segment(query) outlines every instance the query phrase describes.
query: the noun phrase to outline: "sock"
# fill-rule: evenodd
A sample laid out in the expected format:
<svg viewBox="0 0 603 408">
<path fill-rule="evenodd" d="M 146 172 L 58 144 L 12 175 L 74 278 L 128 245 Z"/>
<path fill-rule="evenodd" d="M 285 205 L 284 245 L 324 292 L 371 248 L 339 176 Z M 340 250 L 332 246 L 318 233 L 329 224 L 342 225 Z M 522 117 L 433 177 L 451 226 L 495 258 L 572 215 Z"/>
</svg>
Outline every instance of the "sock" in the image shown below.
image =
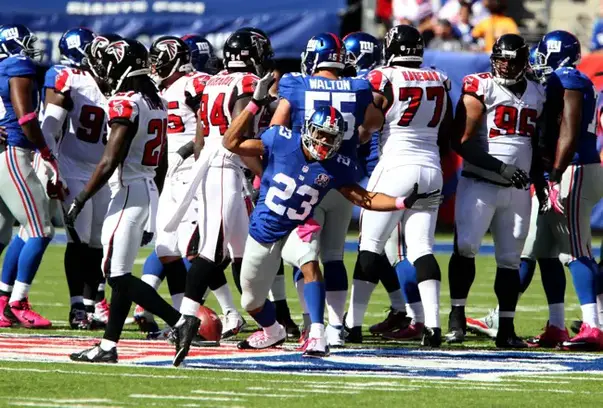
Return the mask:
<svg viewBox="0 0 603 408">
<path fill-rule="evenodd" d="M 292 320 L 289 307 L 286 299 L 282 299 L 274 302 L 277 321 L 285 327 L 286 323 Z"/>
<path fill-rule="evenodd" d="M 412 319 L 417 323 L 423 323 L 425 322 L 424 311 L 423 307 L 422 302 L 418 301 L 420 302 L 411 303 L 407 303 L 406 306 L 407 316 Z"/>
<path fill-rule="evenodd" d="M 418 288 L 416 274 L 416 270 L 414 266 L 409 262 L 407 258 L 405 258 L 396 264 L 395 269 L 401 288 L 408 303 L 413 303 L 420 302 L 420 294 Z"/>
<path fill-rule="evenodd" d="M 78 304 L 84 305 L 84 300 L 83 296 L 73 296 L 71 297 L 70 298 L 70 304 L 73 309 L 74 304 L 75 305 L 79 305 Z"/>
<path fill-rule="evenodd" d="M 440 326 L 439 308 L 440 282 L 441 281 L 433 279 L 431 280 L 427 280 L 419 283 L 418 286 L 421 296 L 424 313 L 424 325 L 431 328 L 439 328 Z"/>
<path fill-rule="evenodd" d="M 84 288 L 83 293 L 84 299 L 89 299 L 92 303 L 101 301 L 105 298 L 104 289 L 104 284 L 105 280 L 102 269 L 103 249 L 90 247 L 86 247 L 86 255 L 85 270 L 83 275 L 84 283 Z M 99 288 L 102 283 L 102 292 L 99 296 Z"/>
<path fill-rule="evenodd" d="M 404 298 L 404 296 L 401 290 L 402 289 L 399 289 L 393 292 L 388 292 L 388 296 L 390 300 L 391 308 L 397 311 L 405 311 L 405 306 L 406 302 Z"/>
<path fill-rule="evenodd" d="M 270 336 L 276 336 L 280 330 L 278 322 L 274 321 L 275 322 L 271 325 L 266 327 L 263 327 L 264 332 Z"/>
<path fill-rule="evenodd" d="M 234 260 L 231 266 L 234 282 L 237 289 L 240 294 L 242 293 L 242 290 L 240 282 L 241 267 L 242 263 L 242 259 L 239 258 Z"/>
<path fill-rule="evenodd" d="M 213 290 L 213 294 L 214 294 L 221 308 L 223 314 L 226 315 L 230 311 L 236 311 L 236 307 L 234 303 L 233 297 L 228 284 L 224 283 L 223 285 L 218 288 Z"/>
<path fill-rule="evenodd" d="M 23 248 L 19 257 L 17 277 L 18 281 L 30 284 L 33 280 L 38 269 L 45 251 L 51 240 L 48 236 L 43 238 L 29 238 Z"/>
<path fill-rule="evenodd" d="M 449 271 L 448 269 L 450 295 L 453 306 L 465 306 L 466 300 L 475 277 L 475 259 L 473 258 L 464 257 L 454 252 L 449 262 Z"/>
<path fill-rule="evenodd" d="M 105 290 L 106 284 L 104 279 L 98 286 L 97 290 L 97 294 L 95 298 L 95 303 L 97 303 L 102 302 L 105 298 Z"/>
<path fill-rule="evenodd" d="M 581 304 L 582 318 L 582 322 L 587 324 L 591 327 L 599 327 L 598 324 L 599 324 L 597 310 L 597 303 L 589 303 L 587 304 Z"/>
<path fill-rule="evenodd" d="M 310 338 L 320 338 L 324 337 L 325 333 L 325 328 L 324 324 L 320 323 L 311 323 L 310 328 L 310 330 L 308 336 Z"/>
<path fill-rule="evenodd" d="M 197 314 L 199 310 L 201 305 L 200 303 L 188 298 L 185 296 L 182 300 L 181 305 L 179 310 L 182 315 L 195 316 L 197 316 Z"/>
<path fill-rule="evenodd" d="M 22 250 L 25 245 L 25 241 L 20 238 L 19 236 L 15 236 L 10 243 L 7 249 L 7 251 L 4 257 L 2 269 L 2 275 L 1 279 L 2 283 L 6 285 L 6 288 L 12 287 L 17 277 L 18 265 L 19 257 Z"/>
<path fill-rule="evenodd" d="M 184 293 L 186 285 L 187 273 L 186 267 L 182 258 L 181 258 L 163 265 L 163 269 L 167 280 L 168 288 L 170 295 L 180 295 Z"/>
<path fill-rule="evenodd" d="M 354 279 L 352 287 L 350 302 L 346 319 L 346 326 L 350 328 L 358 326 L 362 326 L 367 307 L 372 293 L 377 285 L 375 283 Z"/>
<path fill-rule="evenodd" d="M 308 313 L 308 309 L 304 296 L 304 283 L 303 276 L 302 274 L 302 279 L 294 280 L 295 285 L 297 293 L 298 293 L 298 299 L 300 303 L 303 313 L 307 314 Z M 300 274 L 301 276 L 301 271 Z"/>
<path fill-rule="evenodd" d="M 149 254 L 144 263 L 142 271 L 142 275 L 150 275 L 157 276 L 162 281 L 165 277 L 165 271 L 163 263 L 160 260 L 155 251 L 154 251 Z"/>
<path fill-rule="evenodd" d="M 569 263 L 569 267 L 578 299 L 581 305 L 596 304 L 596 288 L 595 275 L 590 266 L 590 260 L 584 256 Z"/>
<path fill-rule="evenodd" d="M 303 313 L 302 315 L 304 328 L 309 328 L 311 324 L 311 320 L 309 314 L 310 313 Z"/>
<path fill-rule="evenodd" d="M 347 297 L 348 281 L 347 273 L 343 261 L 330 261 L 323 264 L 324 271 L 325 287 L 326 294 L 325 295 L 329 324 L 333 326 L 343 326 L 343 316 L 345 312 L 345 306 Z"/>
<path fill-rule="evenodd" d="M 114 348 L 116 347 L 117 343 L 113 341 L 106 339 L 102 339 L 100 343 L 100 348 L 105 351 L 109 351 Z"/>
<path fill-rule="evenodd" d="M 519 272 L 517 269 L 501 268 L 497 268 L 494 287 L 499 306 L 499 327 L 502 322 L 502 318 L 508 318 L 512 321 L 514 317 L 518 298 L 520 283 Z"/>
<path fill-rule="evenodd" d="M 70 296 L 74 305 L 73 298 L 79 298 L 79 301 L 75 303 L 83 303 L 84 285 L 84 275 L 86 272 L 86 262 L 88 245 L 83 243 L 78 244 L 74 243 L 67 243 L 64 258 L 64 266 L 66 278 Z"/>
<path fill-rule="evenodd" d="M 385 288 L 388 293 L 400 289 L 400 283 L 397 277 L 395 270 L 391 265 L 386 255 L 383 254 L 378 256 L 377 271 L 379 275 L 379 279 Z"/>
<path fill-rule="evenodd" d="M 88 313 L 94 313 L 95 311 L 95 304 L 94 300 L 88 299 L 84 297 L 83 299 L 83 303 L 86 311 Z"/>
<path fill-rule="evenodd" d="M 150 286 L 151 286 L 156 292 L 160 286 L 162 282 L 161 278 L 158 276 L 150 274 L 143 274 L 141 278 L 142 281 L 146 283 Z"/>
<path fill-rule="evenodd" d="M 10 297 L 9 302 L 20 301 L 26 298 L 28 295 L 31 285 L 27 283 L 21 282 L 17 280 L 14 284 L 13 289 L 13 290 Z"/>
<path fill-rule="evenodd" d="M 175 294 L 171 295 L 172 305 L 174 309 L 179 310 L 184 297 L 184 293 L 177 293 L 179 294 Z"/>
<path fill-rule="evenodd" d="M 559 303 L 551 304 L 550 302 L 548 306 L 549 310 L 549 324 L 563 330 L 565 328 L 565 324 L 564 303 Z"/>
<path fill-rule="evenodd" d="M 535 271 L 536 267 L 536 263 L 534 260 L 527 258 L 521 258 L 520 269 L 519 267 L 520 283 L 520 293 L 524 293 L 529 286 L 533 278 Z M 539 260 L 540 267 L 542 276 L 544 270 Z"/>
<path fill-rule="evenodd" d="M 305 283 L 304 290 L 304 296 L 310 317 L 312 323 L 319 323 L 324 324 L 325 295 L 325 283 L 318 281 Z"/>
<path fill-rule="evenodd" d="M 128 315 L 132 302 L 128 295 L 128 289 L 127 285 L 116 284 L 112 286 L 111 298 L 109 310 L 109 319 L 104 334 L 103 339 L 116 343 L 119 341 L 123 329 L 124 323 Z M 116 278 L 110 278 L 109 281 L 114 282 L 124 277 L 124 276 Z"/>
<path fill-rule="evenodd" d="M 263 328 L 269 328 L 276 324 L 276 315 L 273 303 L 267 299 L 264 304 L 264 305 L 260 311 L 251 315 L 258 324 Z"/>
<path fill-rule="evenodd" d="M 185 297 L 195 301 L 196 302 L 201 304 L 203 301 L 203 296 L 209 286 L 210 281 L 219 274 L 220 268 L 213 262 L 201 257 L 197 257 L 192 262 L 192 266 L 188 273 L 186 280 Z"/>
</svg>

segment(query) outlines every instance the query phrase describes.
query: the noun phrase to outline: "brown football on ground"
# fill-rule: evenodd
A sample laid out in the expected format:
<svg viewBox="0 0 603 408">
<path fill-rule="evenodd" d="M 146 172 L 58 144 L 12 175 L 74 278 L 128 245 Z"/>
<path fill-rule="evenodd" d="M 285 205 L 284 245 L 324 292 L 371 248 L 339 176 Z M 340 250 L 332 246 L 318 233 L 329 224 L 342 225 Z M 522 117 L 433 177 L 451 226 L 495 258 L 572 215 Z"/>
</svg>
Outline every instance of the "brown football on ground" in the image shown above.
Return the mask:
<svg viewBox="0 0 603 408">
<path fill-rule="evenodd" d="M 202 321 L 199 328 L 199 334 L 204 340 L 209 341 L 213 341 L 217 342 L 221 339 L 222 327 L 222 323 L 220 319 L 216 313 L 211 309 L 202 305 L 197 313 L 197 317 Z"/>
</svg>

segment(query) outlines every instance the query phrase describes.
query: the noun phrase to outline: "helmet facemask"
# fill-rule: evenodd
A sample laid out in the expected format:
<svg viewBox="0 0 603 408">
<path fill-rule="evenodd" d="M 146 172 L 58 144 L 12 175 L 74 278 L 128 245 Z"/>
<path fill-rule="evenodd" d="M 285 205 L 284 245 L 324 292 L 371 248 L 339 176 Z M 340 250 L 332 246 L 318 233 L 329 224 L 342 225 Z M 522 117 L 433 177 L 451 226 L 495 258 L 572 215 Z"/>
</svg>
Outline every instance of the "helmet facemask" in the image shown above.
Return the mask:
<svg viewBox="0 0 603 408">
<path fill-rule="evenodd" d="M 523 53 L 526 49 L 523 48 L 515 51 L 502 50 L 498 53 L 492 54 L 491 58 L 494 80 L 501 85 L 510 86 L 519 82 L 524 78 L 528 64 L 527 55 L 524 59 Z"/>
<path fill-rule="evenodd" d="M 320 161 L 328 159 L 334 156 L 339 149 L 343 140 L 343 129 L 339 129 L 336 124 L 325 123 L 322 126 L 308 120 L 302 134 L 302 142 L 304 146 L 315 160 Z"/>
</svg>

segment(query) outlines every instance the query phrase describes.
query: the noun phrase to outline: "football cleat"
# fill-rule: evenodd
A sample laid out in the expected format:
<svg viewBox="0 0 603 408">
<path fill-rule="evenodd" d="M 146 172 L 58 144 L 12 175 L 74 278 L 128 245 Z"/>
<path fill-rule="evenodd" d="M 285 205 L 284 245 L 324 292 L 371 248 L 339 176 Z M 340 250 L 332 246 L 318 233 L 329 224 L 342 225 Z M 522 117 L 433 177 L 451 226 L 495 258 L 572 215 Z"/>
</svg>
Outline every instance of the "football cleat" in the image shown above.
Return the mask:
<svg viewBox="0 0 603 408">
<path fill-rule="evenodd" d="M 567 329 L 561 329 L 555 326 L 549 325 L 548 321 L 543 333 L 531 339 L 527 340 L 528 346 L 532 347 L 555 348 L 560 344 L 570 340 L 570 338 Z"/>
<path fill-rule="evenodd" d="M 170 333 L 173 329 L 169 326 L 165 326 L 163 329 L 156 332 L 149 332 L 146 337 L 147 340 L 166 340 L 171 343 Z"/>
<path fill-rule="evenodd" d="M 467 327 L 466 323 L 466 319 L 463 307 L 455 307 L 453 306 L 449 315 L 448 325 L 449 327 L 449 332 L 445 336 L 446 342 L 450 344 L 459 344 L 463 342 L 465 338 Z"/>
<path fill-rule="evenodd" d="M 583 323 L 579 333 L 575 336 L 567 341 L 561 343 L 561 349 L 572 351 L 598 351 L 603 350 L 603 333 L 599 328 L 592 327 L 585 323 Z"/>
<path fill-rule="evenodd" d="M 139 327 L 139 330 L 144 333 L 153 333 L 159 331 L 159 327 L 155 321 L 154 316 L 150 313 L 143 309 L 141 306 L 137 305 L 135 309 L 134 316 L 134 320 Z"/>
<path fill-rule="evenodd" d="M 304 351 L 301 357 L 312 358 L 321 358 L 329 356 L 330 352 L 326 337 L 322 336 L 323 337 L 310 337 L 307 341 L 304 347 Z"/>
<path fill-rule="evenodd" d="M 434 328 L 424 327 L 423 336 L 421 342 L 421 346 L 427 347 L 438 348 L 441 346 L 442 340 L 441 332 L 441 328 Z"/>
<path fill-rule="evenodd" d="M 405 311 L 399 311 L 391 308 L 386 318 L 381 322 L 376 324 L 369 327 L 369 332 L 374 335 L 381 335 L 384 333 L 392 332 L 398 330 L 404 329 L 410 325 L 412 319 L 407 316 Z"/>
<path fill-rule="evenodd" d="M 49 320 L 43 317 L 32 309 L 30 304 L 27 298 L 19 301 L 10 302 L 4 310 L 4 316 L 14 324 L 18 324 L 23 327 L 28 328 L 35 328 L 37 329 L 50 328 L 52 324 Z"/>
<path fill-rule="evenodd" d="M 12 324 L 11 320 L 4 316 L 4 311 L 8 306 L 9 300 L 9 296 L 0 296 L 0 328 L 7 328 L 12 326 Z"/>
<path fill-rule="evenodd" d="M 330 325 L 328 325 L 325 330 L 326 341 L 329 347 L 336 348 L 340 348 L 344 347 L 345 343 L 345 333 L 343 327 L 340 326 L 340 328 Z"/>
<path fill-rule="evenodd" d="M 363 342 L 362 327 L 360 326 L 356 326 L 351 328 L 347 327 L 344 322 L 345 337 L 345 341 L 349 343 L 360 344 Z"/>
<path fill-rule="evenodd" d="M 498 327 L 498 308 L 490 311 L 488 315 L 482 318 L 476 319 L 471 318 L 467 318 L 466 321 L 467 329 L 471 332 L 475 334 L 480 334 L 488 336 L 494 339 L 497 337 Z"/>
<path fill-rule="evenodd" d="M 300 338 L 301 334 L 299 327 L 293 320 L 290 316 L 288 316 L 282 319 L 277 319 L 277 320 L 285 329 L 287 333 L 287 337 L 291 339 Z"/>
<path fill-rule="evenodd" d="M 282 325 L 278 324 L 278 332 L 274 335 L 270 335 L 263 329 L 257 331 L 249 336 L 247 339 L 240 342 L 237 345 L 238 348 L 243 350 L 254 349 L 264 349 L 274 347 L 283 344 L 286 340 L 287 336 L 286 331 Z"/>
<path fill-rule="evenodd" d="M 108 321 L 109 317 L 109 305 L 105 299 L 104 298 L 101 302 L 97 302 L 94 307 L 95 308 L 94 313 L 94 320 L 95 320 L 102 323 L 106 325 Z"/>
<path fill-rule="evenodd" d="M 497 334 L 495 341 L 496 348 L 515 349 L 520 349 L 527 348 L 529 345 L 516 335 L 514 331 L 507 333 L 500 331 Z"/>
<path fill-rule="evenodd" d="M 80 352 L 70 354 L 70 359 L 77 362 L 100 363 L 118 363 L 118 357 L 116 347 L 114 347 L 108 351 L 102 350 L 99 343 L 93 347 L 89 349 L 84 350 Z"/>
<path fill-rule="evenodd" d="M 424 327 L 424 323 L 415 323 L 413 322 L 406 328 L 391 332 L 383 333 L 382 335 L 383 339 L 404 341 L 417 340 L 421 340 L 423 335 Z"/>
<path fill-rule="evenodd" d="M 85 330 L 90 328 L 90 322 L 88 319 L 88 315 L 85 310 L 84 304 L 76 304 L 71 307 L 69 314 L 69 322 L 71 330 Z"/>
<path fill-rule="evenodd" d="M 461 344 L 464 342 L 465 338 L 465 334 L 462 330 L 458 329 L 454 329 L 450 331 L 445 335 L 445 339 L 448 344 Z"/>
<path fill-rule="evenodd" d="M 222 321 L 222 325 L 223 325 L 221 337 L 223 340 L 234 336 L 238 334 L 246 324 L 246 322 L 240 314 L 236 310 L 232 310 L 227 312 Z"/>
<path fill-rule="evenodd" d="M 182 316 L 177 325 L 172 330 L 170 336 L 175 347 L 176 351 L 173 361 L 174 366 L 179 366 L 188 354 L 192 342 L 196 335 L 198 335 L 198 331 L 200 326 L 200 319 L 195 316 L 183 315 Z"/>
</svg>

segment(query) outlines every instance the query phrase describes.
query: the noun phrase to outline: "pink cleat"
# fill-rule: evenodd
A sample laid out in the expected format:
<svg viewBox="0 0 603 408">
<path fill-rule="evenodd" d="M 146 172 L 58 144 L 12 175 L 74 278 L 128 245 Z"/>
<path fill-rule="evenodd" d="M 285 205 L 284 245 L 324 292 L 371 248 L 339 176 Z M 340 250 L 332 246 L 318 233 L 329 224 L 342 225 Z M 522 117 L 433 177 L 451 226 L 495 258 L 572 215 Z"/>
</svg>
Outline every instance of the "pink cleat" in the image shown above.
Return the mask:
<svg viewBox="0 0 603 408">
<path fill-rule="evenodd" d="M 393 340 L 421 340 L 423 335 L 424 325 L 423 323 L 414 322 L 403 329 L 398 330 L 393 332 L 383 333 L 382 336 L 384 339 Z"/>
<path fill-rule="evenodd" d="M 51 327 L 51 322 L 33 310 L 27 298 L 18 301 L 10 302 L 4 312 L 4 316 L 9 319 L 14 323 L 26 328 L 34 328 L 38 329 L 49 328 Z"/>
<path fill-rule="evenodd" d="M 106 325 L 109 319 L 109 305 L 106 300 L 107 299 L 103 299 L 102 301 L 95 304 L 95 307 L 94 318 L 104 323 Z"/>
<path fill-rule="evenodd" d="M 561 329 L 555 326 L 549 325 L 548 321 L 545 330 L 543 333 L 531 339 L 527 340 L 528 346 L 530 347 L 553 348 L 557 346 L 570 340 L 570 338 L 567 329 Z"/>
<path fill-rule="evenodd" d="M 603 332 L 599 329 L 595 327 L 592 327 L 585 323 L 583 323 L 579 333 L 575 336 L 567 341 L 562 342 L 560 347 L 564 350 L 577 351 L 598 351 L 603 350 Z"/>
<path fill-rule="evenodd" d="M 11 320 L 4 316 L 4 311 L 7 306 L 9 302 L 9 296 L 0 296 L 0 328 L 7 328 L 12 326 L 12 324 Z"/>
</svg>

